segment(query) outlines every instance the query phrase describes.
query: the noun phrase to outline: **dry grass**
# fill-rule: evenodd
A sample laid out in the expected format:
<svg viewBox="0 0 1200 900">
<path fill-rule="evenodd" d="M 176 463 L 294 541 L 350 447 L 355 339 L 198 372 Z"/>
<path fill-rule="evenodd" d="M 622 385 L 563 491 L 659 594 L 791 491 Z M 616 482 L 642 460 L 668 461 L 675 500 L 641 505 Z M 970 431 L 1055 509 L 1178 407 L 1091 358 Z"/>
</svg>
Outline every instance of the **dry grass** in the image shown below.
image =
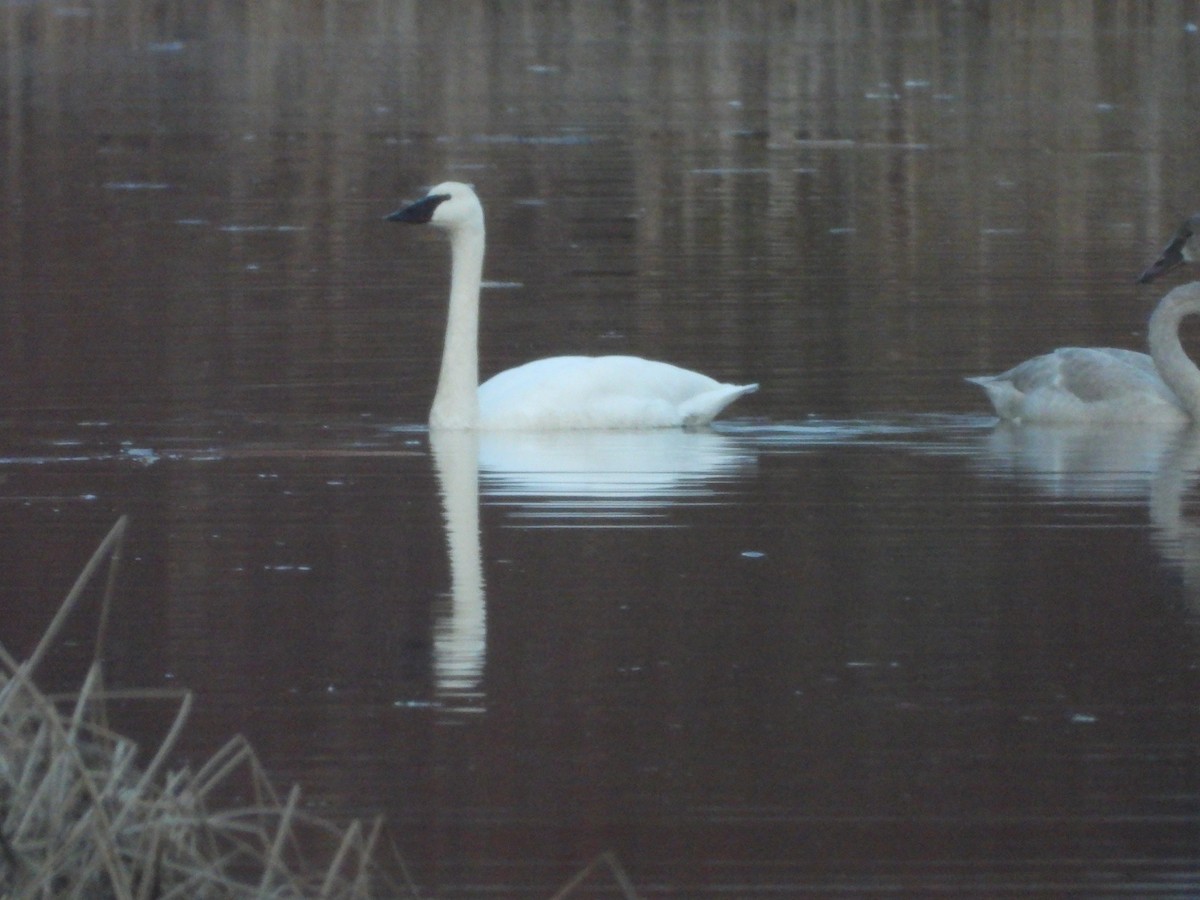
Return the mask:
<svg viewBox="0 0 1200 900">
<path fill-rule="evenodd" d="M 170 898 L 416 898 L 420 895 L 395 847 L 385 838 L 382 820 L 342 827 L 302 810 L 298 787 L 283 798 L 276 793 L 248 742 L 235 737 L 198 769 L 169 770 L 166 765 L 188 718 L 193 696 L 184 690 L 105 690 L 100 661 L 127 524 L 123 516 L 93 554 L 30 657 L 19 663 L 0 645 L 0 898 L 82 898 L 104 900 L 166 900 Z M 67 696 L 49 696 L 38 689 L 33 676 L 71 614 L 98 576 L 105 574 L 93 661 L 79 691 Z M 138 745 L 113 731 L 107 723 L 107 704 L 132 699 L 177 703 L 173 724 L 147 764 L 138 763 Z M 626 900 L 636 900 L 635 889 L 614 855 L 606 852 L 591 862 L 554 895 L 554 900 L 570 897 L 596 873 L 607 871 Z M 221 807 L 222 797 L 250 798 L 242 807 Z M 388 870 L 401 874 L 402 884 L 387 875 L 378 860 L 386 853 Z"/>
<path fill-rule="evenodd" d="M 115 898 L 119 900 L 165 900 L 169 898 L 350 898 L 419 896 L 411 881 L 403 888 L 386 877 L 375 860 L 385 851 L 381 820 L 342 828 L 301 810 L 297 788 L 283 798 L 276 794 L 250 745 L 236 737 L 197 770 L 168 771 L 165 766 L 188 717 L 193 700 L 187 691 L 105 691 L 99 659 L 127 522 L 121 518 L 93 555 L 29 659 L 19 663 L 0 646 L 0 896 L 28 898 Z M 90 583 L 107 570 L 93 664 L 79 691 L 70 697 L 50 697 L 37 688 L 32 676 Z M 138 746 L 107 727 L 106 704 L 130 698 L 168 700 L 178 704 L 173 724 L 148 763 L 138 764 Z M 234 792 L 250 801 L 237 809 L 221 808 L 213 801 Z M 394 867 L 405 872 L 397 855 Z"/>
</svg>

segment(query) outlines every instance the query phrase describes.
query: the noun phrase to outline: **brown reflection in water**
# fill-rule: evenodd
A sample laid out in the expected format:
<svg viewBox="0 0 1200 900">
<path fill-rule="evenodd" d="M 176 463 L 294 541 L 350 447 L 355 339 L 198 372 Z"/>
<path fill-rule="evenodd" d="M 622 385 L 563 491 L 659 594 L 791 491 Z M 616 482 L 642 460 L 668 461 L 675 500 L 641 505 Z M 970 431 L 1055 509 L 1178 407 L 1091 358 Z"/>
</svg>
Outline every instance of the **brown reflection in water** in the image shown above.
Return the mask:
<svg viewBox="0 0 1200 900">
<path fill-rule="evenodd" d="M 439 703 L 437 649 L 455 588 L 439 485 L 423 434 L 378 425 L 425 421 L 444 324 L 445 246 L 380 222 L 380 216 L 444 176 L 476 181 L 490 216 L 482 372 L 550 353 L 630 351 L 764 386 L 736 415 L 784 426 L 820 416 L 985 411 L 984 398 L 960 380 L 1064 343 L 1138 347 L 1153 294 L 1130 283 L 1197 192 L 1196 36 L 1186 7 L 1164 4 L 605 2 L 122 3 L 8 5 L 1 10 L 0 396 L 4 440 L 5 632 L 27 641 L 61 584 L 117 513 L 132 512 L 138 551 L 115 669 L 124 679 L 185 681 L 202 692 L 194 754 L 245 728 L 281 777 L 350 812 L 388 810 L 429 885 L 513 884 L 542 895 L 594 851 L 615 846 L 643 884 L 841 889 L 1019 883 L 1185 879 L 1195 851 L 1195 649 L 1177 586 L 1144 536 L 1155 525 L 1168 556 L 1189 540 L 1176 505 L 1047 499 L 1034 484 L 983 479 L 959 456 L 923 457 L 887 447 L 799 449 L 751 439 L 757 464 L 713 481 L 713 497 L 653 501 L 661 529 L 534 529 L 485 491 L 478 526 L 487 624 L 480 713 L 453 714 Z M 294 458 L 243 453 L 258 442 L 297 452 Z M 417 454 L 392 459 L 354 450 L 399 447 Z"/>
<path fill-rule="evenodd" d="M 1125 281 L 1195 192 L 1181 161 L 1195 144 L 1185 85 L 1194 42 L 1175 8 L 1075 5 L 1047 12 L 1019 5 L 712 3 L 699 10 L 676 4 L 380 3 L 279 8 L 202 3 L 156 12 L 134 1 L 67 10 L 45 3 L 5 9 L 3 241 L 8 319 L 2 364 L 9 407 L 79 406 L 111 414 L 138 397 L 154 416 L 211 407 L 320 412 L 369 410 L 419 420 L 430 388 L 442 317 L 443 249 L 379 224 L 380 214 L 446 174 L 478 181 L 491 215 L 490 278 L 520 287 L 487 297 L 484 372 L 550 352 L 629 350 L 764 384 L 758 408 L 770 414 L 978 406 L 956 376 L 995 368 L 1059 342 L 1136 344 L 1147 304 Z"/>
</svg>

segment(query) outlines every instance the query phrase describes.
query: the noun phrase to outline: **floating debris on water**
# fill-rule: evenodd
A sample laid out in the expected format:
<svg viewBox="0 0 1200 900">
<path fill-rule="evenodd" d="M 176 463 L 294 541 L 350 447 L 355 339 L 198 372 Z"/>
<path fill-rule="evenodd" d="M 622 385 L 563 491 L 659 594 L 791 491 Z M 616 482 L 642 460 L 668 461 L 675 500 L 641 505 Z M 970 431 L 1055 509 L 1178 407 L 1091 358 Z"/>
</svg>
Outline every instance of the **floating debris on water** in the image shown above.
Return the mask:
<svg viewBox="0 0 1200 900">
<path fill-rule="evenodd" d="M 531 135 L 497 134 L 493 135 L 483 134 L 475 135 L 472 139 L 475 143 L 500 144 L 562 145 L 566 146 L 592 144 L 593 140 L 589 135 L 580 133 L 570 133 L 558 135 Z"/>
<path fill-rule="evenodd" d="M 127 182 L 107 182 L 103 184 L 103 189 L 114 191 L 153 191 L 170 189 L 171 185 L 167 183 L 151 182 L 125 181 Z"/>
<path fill-rule="evenodd" d="M 266 225 L 262 224 L 252 225 L 240 225 L 233 224 L 221 226 L 217 229 L 224 232 L 235 233 L 276 232 L 298 232 L 307 230 L 304 226 L 286 225 Z"/>
<path fill-rule="evenodd" d="M 769 168 L 722 167 L 713 167 L 709 168 L 694 168 L 689 170 L 689 174 L 706 175 L 737 175 L 752 174 L 756 175 L 771 174 L 773 170 Z"/>
</svg>

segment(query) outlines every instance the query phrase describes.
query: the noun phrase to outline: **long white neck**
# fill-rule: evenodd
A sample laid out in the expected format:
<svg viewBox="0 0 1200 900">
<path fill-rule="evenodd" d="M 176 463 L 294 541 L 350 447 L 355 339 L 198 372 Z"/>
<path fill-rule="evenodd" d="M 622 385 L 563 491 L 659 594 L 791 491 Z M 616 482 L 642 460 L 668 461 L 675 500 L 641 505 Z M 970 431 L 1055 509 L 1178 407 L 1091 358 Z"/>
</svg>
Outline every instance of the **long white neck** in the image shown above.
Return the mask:
<svg viewBox="0 0 1200 900">
<path fill-rule="evenodd" d="M 452 262 L 448 316 L 439 381 L 430 415 L 430 426 L 434 428 L 475 428 L 478 423 L 478 336 L 479 304 L 486 232 L 481 221 L 478 226 L 463 226 L 450 231 Z"/>
<path fill-rule="evenodd" d="M 1182 319 L 1189 314 L 1200 313 L 1200 281 L 1176 287 L 1162 299 L 1150 319 L 1148 337 L 1150 353 L 1163 380 L 1172 390 L 1193 421 L 1200 422 L 1200 370 L 1186 354 L 1179 337 L 1179 329 Z"/>
</svg>

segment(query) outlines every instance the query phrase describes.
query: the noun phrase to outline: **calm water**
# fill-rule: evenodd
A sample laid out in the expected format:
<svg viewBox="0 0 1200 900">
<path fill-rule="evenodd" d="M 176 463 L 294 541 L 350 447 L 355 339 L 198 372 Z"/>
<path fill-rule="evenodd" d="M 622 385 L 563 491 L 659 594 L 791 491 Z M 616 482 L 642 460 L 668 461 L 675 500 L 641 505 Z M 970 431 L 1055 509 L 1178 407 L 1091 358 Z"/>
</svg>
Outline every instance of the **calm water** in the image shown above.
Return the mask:
<svg viewBox="0 0 1200 900">
<path fill-rule="evenodd" d="M 188 686 L 198 697 L 180 760 L 202 761 L 235 732 L 247 733 L 281 787 L 298 781 L 315 809 L 338 819 L 383 813 L 425 896 L 549 896 L 600 851 L 615 851 L 643 896 L 1091 895 L 1194 896 L 1200 892 L 1200 436 L 1188 430 L 1003 428 L 963 379 L 1065 343 L 1142 347 L 1146 316 L 1162 290 L 1131 283 L 1181 217 L 1198 206 L 1200 14 L 1178 4 L 654 2 L 257 4 L 121 2 L 0 6 L 0 180 L 0 642 L 26 655 L 90 553 L 120 514 L 132 516 L 131 545 L 108 649 L 109 680 L 121 686 Z M 440 237 L 380 219 L 446 176 L 475 182 L 490 216 L 481 370 L 557 352 L 634 352 L 763 386 L 706 433 L 430 437 L 424 425 L 440 354 L 448 255 Z M 77 678 L 96 623 L 81 614 L 43 675 L 55 687 Z M 170 711 L 118 709 L 132 732 L 154 741 Z M 616 896 L 613 881 L 597 874 L 589 895 Z"/>
</svg>

